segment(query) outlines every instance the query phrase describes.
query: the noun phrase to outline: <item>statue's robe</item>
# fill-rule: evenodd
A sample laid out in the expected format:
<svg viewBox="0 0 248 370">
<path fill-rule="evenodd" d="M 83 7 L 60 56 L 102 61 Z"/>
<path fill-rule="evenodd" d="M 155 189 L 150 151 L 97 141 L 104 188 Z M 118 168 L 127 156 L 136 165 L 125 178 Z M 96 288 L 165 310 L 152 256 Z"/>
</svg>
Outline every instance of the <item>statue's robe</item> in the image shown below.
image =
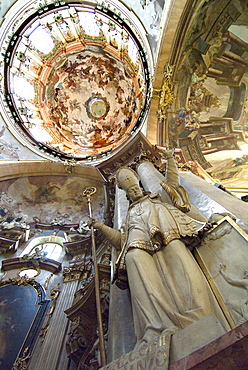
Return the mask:
<svg viewBox="0 0 248 370">
<path fill-rule="evenodd" d="M 181 329 L 211 313 L 215 315 L 227 330 L 229 327 L 213 295 L 203 274 L 184 241 L 194 240 L 194 236 L 204 227 L 204 223 L 194 220 L 173 206 L 168 204 L 162 203 L 157 195 L 147 195 L 132 204 L 129 208 L 126 220 L 122 251 L 117 262 L 117 273 L 116 280 L 121 288 L 125 288 L 125 270 L 127 273 L 128 283 L 131 293 L 135 332 L 138 343 L 142 340 L 148 341 L 166 329 Z"/>
</svg>

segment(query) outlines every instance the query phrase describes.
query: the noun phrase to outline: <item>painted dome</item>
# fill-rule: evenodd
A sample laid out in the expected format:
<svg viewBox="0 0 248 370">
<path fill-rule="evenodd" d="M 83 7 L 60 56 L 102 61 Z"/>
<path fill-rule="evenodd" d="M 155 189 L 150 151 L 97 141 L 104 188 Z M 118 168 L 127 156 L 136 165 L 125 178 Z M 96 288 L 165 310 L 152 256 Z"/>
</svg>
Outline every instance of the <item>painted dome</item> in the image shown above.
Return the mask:
<svg viewBox="0 0 248 370">
<path fill-rule="evenodd" d="M 75 156 L 90 153 L 96 153 L 100 150 L 107 150 L 119 144 L 133 127 L 139 114 L 144 97 L 141 91 L 135 71 L 129 66 L 106 52 L 100 47 L 96 46 L 93 51 L 90 49 L 59 55 L 48 70 L 50 70 L 38 93 L 39 104 L 41 108 L 39 112 L 42 118 L 44 127 L 51 137 L 50 145 L 61 151 Z"/>
<path fill-rule="evenodd" d="M 42 15 L 34 14 L 18 30 L 21 37 L 12 36 L 5 57 L 5 70 L 9 82 L 6 86 L 7 105 L 12 114 L 10 123 L 15 126 L 17 132 L 34 147 L 46 154 L 61 158 L 87 159 L 91 156 L 105 156 L 124 142 L 141 127 L 148 108 L 150 87 L 150 73 L 145 49 L 141 37 L 135 33 L 130 21 L 115 11 L 101 9 L 99 5 L 94 7 L 72 6 L 57 8 L 52 4 Z"/>
</svg>

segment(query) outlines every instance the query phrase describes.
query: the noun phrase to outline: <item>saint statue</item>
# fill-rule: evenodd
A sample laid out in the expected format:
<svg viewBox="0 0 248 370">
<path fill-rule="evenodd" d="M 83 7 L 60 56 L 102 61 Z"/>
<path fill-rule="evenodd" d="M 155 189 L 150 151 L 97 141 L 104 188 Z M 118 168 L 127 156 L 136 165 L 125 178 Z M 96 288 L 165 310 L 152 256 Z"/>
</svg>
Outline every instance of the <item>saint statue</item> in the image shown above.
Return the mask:
<svg viewBox="0 0 248 370">
<path fill-rule="evenodd" d="M 131 297 L 135 332 L 138 346 L 144 342 L 148 342 L 158 336 L 165 330 L 177 331 L 211 313 L 226 323 L 204 276 L 187 245 L 206 224 L 193 219 L 181 210 L 171 204 L 162 202 L 158 195 L 149 193 L 145 194 L 140 185 L 137 173 L 128 167 L 124 167 L 117 170 L 116 177 L 118 187 L 124 190 L 130 203 L 123 230 L 115 230 L 92 218 L 89 223 L 104 234 L 116 250 L 120 252 L 116 265 L 115 283 L 122 289 L 128 286 L 131 293 Z M 168 152 L 167 165 L 167 179 L 172 179 L 171 183 L 162 184 L 164 189 L 169 188 L 173 189 L 174 199 L 178 187 L 178 196 L 183 193 L 180 185 L 175 183 L 177 167 L 173 157 L 173 153 Z M 179 208 L 183 209 L 182 203 Z M 189 207 L 185 207 L 186 212 Z"/>
</svg>

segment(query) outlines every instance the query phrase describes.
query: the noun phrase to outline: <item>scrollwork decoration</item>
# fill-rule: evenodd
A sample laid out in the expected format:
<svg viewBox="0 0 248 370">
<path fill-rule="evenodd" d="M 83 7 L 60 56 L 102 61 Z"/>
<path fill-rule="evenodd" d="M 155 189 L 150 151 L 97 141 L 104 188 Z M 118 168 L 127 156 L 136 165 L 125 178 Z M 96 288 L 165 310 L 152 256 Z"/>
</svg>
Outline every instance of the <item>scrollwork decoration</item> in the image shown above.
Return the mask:
<svg viewBox="0 0 248 370">
<path fill-rule="evenodd" d="M 28 364 L 29 360 L 31 357 L 30 351 L 30 347 L 26 347 L 22 355 L 22 357 L 19 357 L 15 362 L 12 368 L 12 370 L 26 370 L 28 368 Z"/>
<path fill-rule="evenodd" d="M 86 264 L 83 262 L 80 264 L 75 263 L 75 264 L 69 267 L 64 267 L 63 274 L 64 278 L 64 282 L 69 282 L 79 280 L 85 280 L 86 276 L 88 278 L 89 273 L 91 269 L 91 264 L 84 265 Z"/>
<path fill-rule="evenodd" d="M 13 285 L 18 285 L 18 286 L 22 285 L 26 286 L 27 285 L 33 285 L 35 282 L 33 278 L 30 278 L 26 275 L 22 276 L 19 276 L 15 278 L 11 278 L 6 281 L 5 283 L 9 283 Z"/>
<path fill-rule="evenodd" d="M 160 88 L 154 88 L 152 97 L 155 99 L 159 99 L 158 111 L 157 112 L 158 120 L 160 121 L 164 120 L 167 116 L 168 107 L 172 104 L 175 99 L 175 98 L 172 87 L 172 74 L 173 70 L 171 66 L 167 63 L 164 68 L 164 70 L 163 75 L 164 75 L 162 87 Z"/>
<path fill-rule="evenodd" d="M 53 288 L 50 293 L 51 299 L 51 303 L 49 311 L 47 314 L 44 325 L 41 330 L 39 335 L 42 339 L 43 342 L 44 340 L 49 327 L 51 318 L 53 314 L 56 307 L 57 299 L 60 293 L 60 289 L 56 288 Z"/>
</svg>

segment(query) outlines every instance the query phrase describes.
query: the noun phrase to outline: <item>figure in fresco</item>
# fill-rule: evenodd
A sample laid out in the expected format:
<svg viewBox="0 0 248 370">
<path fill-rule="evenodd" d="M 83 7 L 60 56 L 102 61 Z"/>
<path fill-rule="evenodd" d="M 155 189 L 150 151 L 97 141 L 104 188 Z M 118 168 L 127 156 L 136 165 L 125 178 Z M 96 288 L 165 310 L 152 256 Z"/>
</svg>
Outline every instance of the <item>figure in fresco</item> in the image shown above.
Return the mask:
<svg viewBox="0 0 248 370">
<path fill-rule="evenodd" d="M 18 151 L 19 150 L 16 146 L 15 148 L 12 143 L 9 143 L 9 140 L 6 136 L 6 140 L 0 139 L 0 159 L 4 158 L 4 156 L 7 156 L 11 158 L 19 158 Z M 5 133 L 5 128 L 3 125 L 0 131 L 0 137 L 4 137 Z"/>
<path fill-rule="evenodd" d="M 150 25 L 151 28 L 158 28 L 160 24 L 162 14 L 165 0 L 140 0 L 141 5 L 143 9 L 147 8 L 151 5 L 152 7 L 150 11 L 153 15 L 152 16 L 153 21 Z"/>
<path fill-rule="evenodd" d="M 194 322 L 211 313 L 216 315 L 221 322 L 222 316 L 203 275 L 186 245 L 186 239 L 192 240 L 199 230 L 203 228 L 205 224 L 191 218 L 177 208 L 161 201 L 158 195 L 149 193 L 145 194 L 140 186 L 137 173 L 130 168 L 124 167 L 117 171 L 116 177 L 118 187 L 126 191 L 127 198 L 131 201 L 127 214 L 124 230 L 117 231 L 93 219 L 89 220 L 89 224 L 100 230 L 120 253 L 116 265 L 116 284 L 123 289 L 127 287 L 126 276 L 130 287 L 135 332 L 137 341 L 136 348 L 143 343 L 151 340 L 167 329 L 172 332 L 182 329 Z M 173 151 L 167 151 L 167 185 L 181 190 L 178 180 L 178 170 L 174 160 Z M 223 325 L 226 325 L 223 318 Z M 186 205 L 185 210 L 189 210 Z"/>
</svg>

